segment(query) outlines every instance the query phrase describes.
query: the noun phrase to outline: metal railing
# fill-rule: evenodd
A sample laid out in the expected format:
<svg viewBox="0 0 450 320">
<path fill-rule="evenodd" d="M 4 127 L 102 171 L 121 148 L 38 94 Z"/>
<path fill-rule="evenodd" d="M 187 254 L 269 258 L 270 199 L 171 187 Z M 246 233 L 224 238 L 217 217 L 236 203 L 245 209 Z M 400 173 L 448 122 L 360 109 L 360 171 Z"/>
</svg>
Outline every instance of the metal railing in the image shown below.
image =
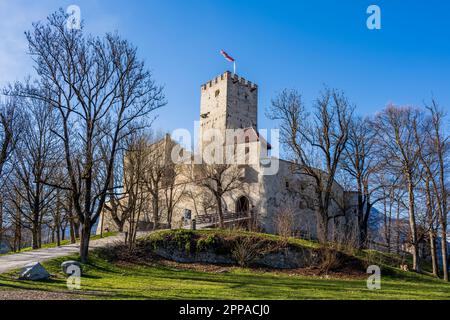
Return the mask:
<svg viewBox="0 0 450 320">
<path fill-rule="evenodd" d="M 219 223 L 219 218 L 218 214 L 204 214 L 202 215 L 198 215 L 193 218 L 196 220 L 196 225 L 215 225 Z M 241 212 L 234 212 L 224 211 L 223 216 L 224 222 L 228 222 L 240 219 L 249 218 L 251 218 L 250 217 L 249 213 Z M 191 220 L 185 220 L 183 224 L 188 225 L 191 223 Z"/>
</svg>

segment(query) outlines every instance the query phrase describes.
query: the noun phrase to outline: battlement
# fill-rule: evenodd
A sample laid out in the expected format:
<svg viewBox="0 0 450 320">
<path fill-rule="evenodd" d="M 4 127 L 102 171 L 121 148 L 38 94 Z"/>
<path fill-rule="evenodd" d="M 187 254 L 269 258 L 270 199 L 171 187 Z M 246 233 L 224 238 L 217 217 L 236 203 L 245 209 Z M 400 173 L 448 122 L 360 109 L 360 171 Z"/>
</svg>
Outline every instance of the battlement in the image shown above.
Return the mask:
<svg viewBox="0 0 450 320">
<path fill-rule="evenodd" d="M 239 83 L 240 85 L 248 87 L 251 91 L 253 91 L 257 89 L 257 85 L 249 81 L 244 78 L 237 75 L 229 71 L 226 71 L 226 72 L 218 76 L 206 83 L 201 86 L 202 91 L 207 90 L 208 87 L 212 87 L 216 84 L 222 81 L 230 79 L 235 85 L 235 83 Z"/>
</svg>

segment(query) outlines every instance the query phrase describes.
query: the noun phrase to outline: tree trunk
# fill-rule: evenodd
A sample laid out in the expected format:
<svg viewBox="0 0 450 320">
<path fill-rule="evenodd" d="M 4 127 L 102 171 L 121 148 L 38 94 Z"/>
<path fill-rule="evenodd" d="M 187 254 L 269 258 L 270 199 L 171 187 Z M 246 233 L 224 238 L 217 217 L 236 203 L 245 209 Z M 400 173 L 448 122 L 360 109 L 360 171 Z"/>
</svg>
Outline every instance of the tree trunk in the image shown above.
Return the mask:
<svg viewBox="0 0 450 320">
<path fill-rule="evenodd" d="M 400 199 L 398 199 L 397 202 L 396 221 L 396 253 L 399 254 L 400 252 L 400 243 L 401 239 L 400 228 Z"/>
<path fill-rule="evenodd" d="M 58 248 L 60 245 L 61 247 L 61 238 L 60 234 L 61 222 L 61 206 L 60 191 L 58 188 L 57 192 L 56 203 L 56 211 L 55 222 L 56 240 Z"/>
<path fill-rule="evenodd" d="M 88 260 L 89 245 L 91 232 L 91 223 L 89 218 L 85 219 L 84 223 L 82 226 L 81 232 L 80 251 L 80 258 L 82 263 L 86 263 Z"/>
<path fill-rule="evenodd" d="M 60 229 L 58 226 L 56 229 L 56 238 L 57 246 L 60 247 L 61 245 L 61 240 Z"/>
<path fill-rule="evenodd" d="M 124 229 L 125 221 L 125 220 L 122 221 L 121 219 L 120 223 L 118 223 L 117 222 L 118 232 L 122 233 Z"/>
<path fill-rule="evenodd" d="M 223 215 L 222 200 L 220 196 L 216 196 L 216 200 L 218 212 L 219 224 L 220 228 L 225 228 L 224 220 Z"/>
<path fill-rule="evenodd" d="M 328 220 L 326 214 L 322 212 L 321 211 L 318 215 L 317 222 L 317 236 L 320 243 L 324 244 L 328 242 L 328 231 L 329 233 L 328 226 Z"/>
<path fill-rule="evenodd" d="M 60 233 L 61 231 L 61 240 L 64 241 L 65 239 L 66 227 L 62 228 L 61 227 Z"/>
<path fill-rule="evenodd" d="M 449 281 L 448 272 L 448 264 L 447 245 L 447 239 L 446 224 L 441 224 L 441 249 L 442 261 L 443 277 L 445 281 Z"/>
<path fill-rule="evenodd" d="M 81 237 L 80 224 L 79 222 L 74 222 L 74 226 L 75 234 L 76 238 L 80 238 Z"/>
<path fill-rule="evenodd" d="M 363 219 L 363 220 L 359 228 L 359 248 L 362 249 L 367 248 L 368 227 L 368 225 L 367 220 Z"/>
<path fill-rule="evenodd" d="M 22 233 L 21 226 L 22 228 L 21 221 L 21 211 L 18 209 L 16 209 L 15 217 L 15 221 L 14 240 L 14 246 L 13 251 L 16 252 L 20 250 L 21 244 L 21 231 Z"/>
<path fill-rule="evenodd" d="M 42 246 L 42 237 L 41 226 L 42 225 L 38 224 L 38 235 L 37 233 L 38 245 L 40 249 Z"/>
<path fill-rule="evenodd" d="M 169 208 L 171 209 L 168 209 L 167 216 L 167 228 L 170 229 L 172 228 L 172 223 L 173 209 Z"/>
<path fill-rule="evenodd" d="M 16 224 L 15 232 L 14 243 L 14 251 L 17 252 L 21 250 L 21 243 L 22 239 L 21 234 L 21 226 L 19 222 L 18 224 Z"/>
<path fill-rule="evenodd" d="M 439 273 L 437 259 L 436 245 L 435 236 L 433 210 L 433 206 L 431 197 L 430 186 L 430 181 L 427 175 L 426 184 L 426 190 L 425 188 L 426 194 L 427 216 L 429 227 L 430 254 L 432 261 L 432 272 L 434 276 L 438 277 Z"/>
<path fill-rule="evenodd" d="M 0 194 L 0 247 L 1 247 L 3 240 L 3 204 L 2 199 Z"/>
<path fill-rule="evenodd" d="M 387 208 L 386 191 L 384 194 L 383 204 L 383 208 L 384 214 L 383 213 L 384 231 L 384 237 L 388 248 L 388 252 L 391 252 L 391 242 L 390 227 L 388 221 L 388 212 Z"/>
<path fill-rule="evenodd" d="M 155 230 L 158 228 L 159 222 L 159 194 L 156 193 L 153 197 L 153 211 L 154 223 L 153 230 Z M 158 190 L 155 192 L 159 192 Z"/>
<path fill-rule="evenodd" d="M 75 218 L 73 214 L 73 205 L 71 200 L 69 200 L 68 214 L 69 218 L 70 237 L 70 241 L 72 244 L 76 243 L 76 237 L 77 233 L 75 223 Z"/>
<path fill-rule="evenodd" d="M 70 241 L 72 244 L 76 243 L 76 237 L 75 228 L 75 224 L 72 217 L 70 217 L 69 227 L 70 231 Z"/>
<path fill-rule="evenodd" d="M 435 123 L 435 128 L 438 148 L 439 168 L 439 176 L 441 196 L 440 207 L 440 213 L 439 217 L 441 228 L 441 241 L 443 276 L 445 281 L 449 281 L 448 270 L 447 240 L 447 216 L 448 212 L 447 201 L 448 192 L 446 186 L 445 156 L 445 152 L 442 148 L 443 144 L 440 137 L 439 130 L 439 126 L 436 126 L 437 123 Z"/>
<path fill-rule="evenodd" d="M 416 222 L 415 215 L 415 206 L 414 189 L 412 181 L 410 176 L 408 176 L 408 182 L 409 204 L 409 221 L 411 237 L 411 243 L 413 250 L 412 254 L 413 256 L 413 268 L 416 272 L 420 272 L 418 243 L 417 232 Z"/>
<path fill-rule="evenodd" d="M 438 263 L 437 261 L 436 242 L 434 232 L 433 230 L 430 230 L 429 234 L 430 240 L 430 251 L 432 262 L 432 272 L 434 276 L 438 277 L 439 275 Z"/>
<path fill-rule="evenodd" d="M 38 249 L 39 247 L 38 230 L 37 225 L 33 224 L 32 231 L 32 248 L 34 249 Z"/>
<path fill-rule="evenodd" d="M 358 196 L 357 198 L 358 202 L 358 206 L 357 208 L 358 212 L 358 216 L 359 238 L 358 245 L 361 250 L 364 246 L 365 246 L 367 230 L 363 230 L 364 228 L 363 224 L 364 220 L 364 208 L 363 195 L 361 179 L 359 175 L 357 177 L 357 188 Z"/>
</svg>

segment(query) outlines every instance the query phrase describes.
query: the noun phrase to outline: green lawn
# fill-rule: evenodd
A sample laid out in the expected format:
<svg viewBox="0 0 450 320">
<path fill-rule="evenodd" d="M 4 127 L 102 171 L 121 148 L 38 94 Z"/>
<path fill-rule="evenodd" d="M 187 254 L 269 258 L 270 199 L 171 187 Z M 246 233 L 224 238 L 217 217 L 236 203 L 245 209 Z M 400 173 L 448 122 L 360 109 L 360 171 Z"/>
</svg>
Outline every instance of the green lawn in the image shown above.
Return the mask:
<svg viewBox="0 0 450 320">
<path fill-rule="evenodd" d="M 0 254 L 0 256 L 5 255 L 7 255 L 19 253 L 26 252 L 34 250 L 38 250 L 38 249 L 34 249 L 31 247 L 25 247 L 27 248 L 22 248 L 21 250 L 14 252 L 9 252 L 4 254 Z M 50 243 L 42 244 L 42 247 L 39 249 L 51 248 L 57 247 L 57 242 L 52 242 L 54 243 Z M 114 236 L 118 234 L 118 232 L 107 232 L 103 233 L 103 238 Z M 59 242 L 61 246 L 68 245 L 71 243 L 70 240 L 66 239 Z M 94 235 L 89 239 L 93 240 L 97 240 L 101 238 L 100 235 Z M 76 241 L 79 242 L 79 239 Z"/>
<path fill-rule="evenodd" d="M 330 279 L 263 272 L 247 269 L 234 268 L 228 273 L 204 272 L 170 268 L 162 266 L 120 265 L 111 264 L 100 258 L 95 254 L 91 254 L 91 262 L 84 266 L 85 273 L 82 279 L 80 293 L 87 298 L 98 299 L 450 299 L 450 285 L 439 280 L 434 279 L 428 276 L 396 271 L 388 276 L 382 276 L 381 290 L 367 290 L 365 280 L 354 280 Z M 27 289 L 57 291 L 67 292 L 66 280 L 60 271 L 60 262 L 70 259 L 77 259 L 77 255 L 53 260 L 43 264 L 54 276 L 51 281 L 39 282 L 20 281 L 16 280 L 17 272 L 8 274 L 0 275 L 0 290 L 15 289 Z"/>
</svg>

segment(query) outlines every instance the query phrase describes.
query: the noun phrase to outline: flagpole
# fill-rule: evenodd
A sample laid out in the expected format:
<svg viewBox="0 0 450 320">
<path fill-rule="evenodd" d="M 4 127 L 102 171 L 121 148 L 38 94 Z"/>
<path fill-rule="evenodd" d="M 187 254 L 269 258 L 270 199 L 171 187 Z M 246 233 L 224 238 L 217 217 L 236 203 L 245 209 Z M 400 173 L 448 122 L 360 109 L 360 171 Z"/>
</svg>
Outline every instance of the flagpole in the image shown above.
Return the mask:
<svg viewBox="0 0 450 320">
<path fill-rule="evenodd" d="M 233 63 L 234 74 L 236 74 L 236 63 L 234 60 Z"/>
</svg>

